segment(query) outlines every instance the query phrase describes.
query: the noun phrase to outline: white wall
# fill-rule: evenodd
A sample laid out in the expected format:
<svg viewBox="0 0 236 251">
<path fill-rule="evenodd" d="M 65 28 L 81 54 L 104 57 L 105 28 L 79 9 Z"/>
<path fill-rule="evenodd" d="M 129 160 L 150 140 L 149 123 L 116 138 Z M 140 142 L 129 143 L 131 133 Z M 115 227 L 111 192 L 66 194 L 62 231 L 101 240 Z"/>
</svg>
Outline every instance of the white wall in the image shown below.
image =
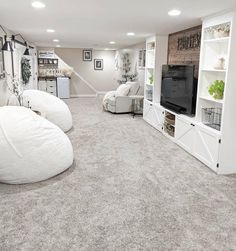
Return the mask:
<svg viewBox="0 0 236 251">
<path fill-rule="evenodd" d="M 90 88 L 84 81 L 79 78 L 74 74 L 72 74 L 71 81 L 71 96 L 95 95 L 97 91 L 98 92 L 105 92 L 116 89 L 118 85 L 115 78 L 115 51 L 93 50 L 92 53 L 92 61 L 83 61 L 83 49 L 79 48 L 55 48 L 55 54 L 71 67 L 89 83 L 96 91 Z M 94 59 L 103 59 L 103 70 L 94 70 Z"/>
<path fill-rule="evenodd" d="M 9 96 L 10 94 L 7 86 L 6 81 L 5 79 L 1 79 L 0 82 L 0 106 L 2 106 L 6 104 Z M 12 73 L 11 60 L 11 53 L 9 52 L 3 52 L 4 54 L 4 61 L 5 69 L 8 73 Z M 0 28 L 0 35 L 3 39 L 3 44 L 4 42 L 4 33 Z M 5 27 L 3 28 L 8 32 L 9 32 Z"/>
<path fill-rule="evenodd" d="M 137 80 L 139 83 L 143 85 L 144 84 L 145 76 L 144 74 L 146 70 L 138 68 L 139 52 L 141 49 L 145 49 L 146 45 L 145 46 L 145 42 L 144 42 L 142 43 L 118 50 L 116 52 L 116 56 L 118 59 L 118 63 L 120 68 L 122 66 L 122 59 L 121 61 L 122 56 L 124 53 L 128 53 L 131 63 L 131 69 L 130 74 L 132 74 L 137 70 L 138 75 Z M 122 72 L 123 71 L 119 68 L 116 72 L 115 77 L 116 81 L 120 79 L 121 79 Z"/>
<path fill-rule="evenodd" d="M 13 46 L 14 51 L 13 53 L 14 65 L 14 69 L 15 73 L 17 76 L 21 76 L 21 59 L 25 50 L 25 47 L 16 43 L 15 42 L 15 47 Z M 7 79 L 9 84 L 10 83 L 10 79 L 5 78 L 5 79 L 0 80 L 0 106 L 6 105 L 11 94 L 8 88 L 8 86 L 6 81 Z M 11 52 L 4 51 L 4 60 L 5 70 L 7 73 L 12 75 L 12 67 Z M 32 69 L 32 73 L 38 72 L 37 71 L 36 65 L 37 65 L 37 55 L 35 55 L 36 49 L 32 50 L 31 51 L 31 56 L 29 56 L 30 62 Z M 37 88 L 37 76 L 35 75 L 30 78 L 30 80 L 29 84 L 24 87 L 27 89 L 32 89 Z M 1 29 L 0 32 L 0 36 L 4 38 L 4 33 Z M 9 35 L 13 34 L 11 32 L 4 27 L 4 28 L 8 33 Z M 36 60 L 36 64 L 35 63 Z"/>
</svg>

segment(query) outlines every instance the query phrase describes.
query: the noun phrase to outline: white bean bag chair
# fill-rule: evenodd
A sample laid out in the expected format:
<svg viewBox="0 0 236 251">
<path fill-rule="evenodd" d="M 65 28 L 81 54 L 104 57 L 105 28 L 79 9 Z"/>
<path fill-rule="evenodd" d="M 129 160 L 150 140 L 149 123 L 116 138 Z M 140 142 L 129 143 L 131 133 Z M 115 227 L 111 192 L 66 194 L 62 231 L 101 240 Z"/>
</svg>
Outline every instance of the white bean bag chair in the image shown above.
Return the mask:
<svg viewBox="0 0 236 251">
<path fill-rule="evenodd" d="M 31 110 L 24 107 L 16 106 L 5 106 L 0 108 L 0 182 L 12 184 L 19 184 L 36 182 L 44 180 L 56 175 L 62 172 L 71 166 L 73 162 L 73 149 L 70 141 L 65 133 L 58 127 L 42 117 L 36 114 Z"/>
<path fill-rule="evenodd" d="M 58 98 L 48 93 L 42 91 L 36 90 L 25 90 L 22 95 L 23 99 L 23 105 L 28 108 L 28 102 L 29 100 L 29 105 L 33 111 L 39 111 L 43 117 L 44 117 L 59 127 L 65 132 L 69 131 L 72 127 L 72 116 L 70 111 L 68 107 L 65 103 L 65 102 Z"/>
</svg>

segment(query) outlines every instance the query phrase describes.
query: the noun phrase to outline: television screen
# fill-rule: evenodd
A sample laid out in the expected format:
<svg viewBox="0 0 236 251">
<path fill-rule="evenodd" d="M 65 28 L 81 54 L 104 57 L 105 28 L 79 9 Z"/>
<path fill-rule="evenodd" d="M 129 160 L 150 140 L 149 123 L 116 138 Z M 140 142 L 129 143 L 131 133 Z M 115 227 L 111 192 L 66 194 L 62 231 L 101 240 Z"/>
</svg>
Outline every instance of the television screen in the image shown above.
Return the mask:
<svg viewBox="0 0 236 251">
<path fill-rule="evenodd" d="M 161 100 L 161 105 L 167 108 L 175 111 L 179 113 L 193 115 L 195 114 L 196 98 L 196 80 L 194 80 L 194 65 L 163 65 L 162 72 Z"/>
</svg>

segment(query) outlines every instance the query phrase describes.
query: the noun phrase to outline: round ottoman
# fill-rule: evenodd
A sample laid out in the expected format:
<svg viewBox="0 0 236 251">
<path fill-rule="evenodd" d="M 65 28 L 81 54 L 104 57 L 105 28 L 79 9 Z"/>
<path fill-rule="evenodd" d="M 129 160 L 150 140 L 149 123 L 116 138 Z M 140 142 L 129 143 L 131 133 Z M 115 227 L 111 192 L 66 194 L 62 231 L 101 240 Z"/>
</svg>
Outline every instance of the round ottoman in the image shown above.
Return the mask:
<svg viewBox="0 0 236 251">
<path fill-rule="evenodd" d="M 61 129 L 42 117 L 36 114 L 31 110 L 24 107 L 14 106 L 5 106 L 0 108 L 0 152 L 1 156 L 0 161 L 0 182 L 12 184 L 19 184 L 36 182 L 44 180 L 56 175 L 62 172 L 71 166 L 73 162 L 73 149 L 70 141 Z"/>
<path fill-rule="evenodd" d="M 36 90 L 25 90 L 22 95 L 23 99 L 23 105 L 28 108 L 28 102 L 29 100 L 29 105 L 33 111 L 39 111 L 43 117 L 44 117 L 59 127 L 65 132 L 69 131 L 72 127 L 72 116 L 70 111 L 68 107 L 65 103 L 65 102 L 58 98 L 48 93 L 42 91 Z"/>
</svg>

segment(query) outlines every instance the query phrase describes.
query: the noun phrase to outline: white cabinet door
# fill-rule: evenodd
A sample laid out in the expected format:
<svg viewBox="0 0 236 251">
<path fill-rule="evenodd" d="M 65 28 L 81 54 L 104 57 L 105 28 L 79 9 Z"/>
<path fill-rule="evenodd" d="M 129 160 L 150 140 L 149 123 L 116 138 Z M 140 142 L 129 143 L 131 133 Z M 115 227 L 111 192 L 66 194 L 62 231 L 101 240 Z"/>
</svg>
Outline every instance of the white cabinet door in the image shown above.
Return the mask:
<svg viewBox="0 0 236 251">
<path fill-rule="evenodd" d="M 219 153 L 220 137 L 219 133 L 214 131 L 214 130 L 203 125 L 196 125 L 196 135 L 194 144 L 193 155 L 205 164 L 212 169 L 217 172 L 217 168 Z"/>
<path fill-rule="evenodd" d="M 156 122 L 157 122 L 155 126 L 155 128 L 159 130 L 160 131 L 164 130 L 163 129 L 164 119 L 164 110 L 160 105 L 156 104 L 154 104 L 154 111 L 156 118 Z"/>
<path fill-rule="evenodd" d="M 175 138 L 178 145 L 179 145 L 187 151 L 192 154 L 193 150 L 194 143 L 196 134 L 195 125 L 195 124 L 179 116 L 177 116 L 175 126 Z"/>
<path fill-rule="evenodd" d="M 144 100 L 144 107 L 143 116 L 144 120 L 157 129 L 161 131 L 162 131 L 163 121 L 164 116 L 162 112 L 163 112 L 163 109 L 159 106 L 152 103 L 146 100 Z"/>
<path fill-rule="evenodd" d="M 44 80 L 39 80 L 38 84 L 38 88 L 39 90 L 44 91 L 46 92 L 47 90 L 47 82 Z"/>
</svg>

